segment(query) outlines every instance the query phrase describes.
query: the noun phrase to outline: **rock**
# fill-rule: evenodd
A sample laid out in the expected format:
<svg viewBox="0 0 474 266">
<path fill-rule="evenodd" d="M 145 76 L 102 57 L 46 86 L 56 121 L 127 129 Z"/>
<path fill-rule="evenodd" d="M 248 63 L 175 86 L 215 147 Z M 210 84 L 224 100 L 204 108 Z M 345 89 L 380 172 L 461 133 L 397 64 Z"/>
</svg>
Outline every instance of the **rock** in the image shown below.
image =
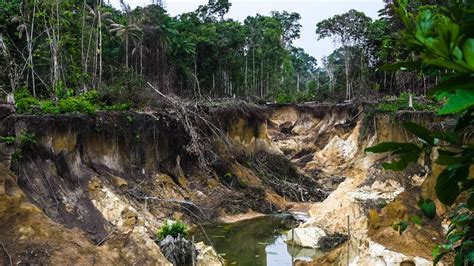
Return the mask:
<svg viewBox="0 0 474 266">
<path fill-rule="evenodd" d="M 121 217 L 123 222 L 122 225 L 123 227 L 128 228 L 131 230 L 136 225 L 138 221 L 138 217 L 136 213 L 128 208 L 125 208 L 121 213 Z"/>
<path fill-rule="evenodd" d="M 174 238 L 169 235 L 159 243 L 160 248 L 164 256 L 174 265 L 185 266 L 189 265 L 189 266 L 193 265 L 193 258 L 197 258 L 197 250 L 193 246 L 191 242 L 187 240 L 180 236 Z"/>
<path fill-rule="evenodd" d="M 319 248 L 322 250 L 329 251 L 339 246 L 348 240 L 348 236 L 343 234 L 338 233 L 334 233 L 336 234 L 327 235 L 320 238 L 318 242 Z"/>
<path fill-rule="evenodd" d="M 287 242 L 294 243 L 294 244 L 302 247 L 315 248 L 319 248 L 319 240 L 326 235 L 325 231 L 318 227 L 308 227 L 304 228 L 296 228 L 292 230 L 287 233 Z"/>
<path fill-rule="evenodd" d="M 8 104 L 0 104 L 0 120 L 3 119 L 12 114 L 15 113 L 15 109 L 14 105 Z"/>
<path fill-rule="evenodd" d="M 369 246 L 367 250 L 362 254 L 354 258 L 349 265 L 351 266 L 362 265 L 382 265 L 391 266 L 408 265 L 427 266 L 432 265 L 432 262 L 426 259 L 419 257 L 413 257 L 409 256 L 386 249 L 385 247 L 379 244 L 369 240 Z"/>
<path fill-rule="evenodd" d="M 102 184 L 100 180 L 96 177 L 95 177 L 91 179 L 88 184 L 88 190 L 91 191 L 96 191 L 101 189 L 102 188 Z"/>
<path fill-rule="evenodd" d="M 197 266 L 221 266 L 222 264 L 219 256 L 211 246 L 207 246 L 202 242 L 198 242 L 200 243 L 195 244 L 195 248 L 196 248 L 199 254 L 197 257 Z"/>
</svg>

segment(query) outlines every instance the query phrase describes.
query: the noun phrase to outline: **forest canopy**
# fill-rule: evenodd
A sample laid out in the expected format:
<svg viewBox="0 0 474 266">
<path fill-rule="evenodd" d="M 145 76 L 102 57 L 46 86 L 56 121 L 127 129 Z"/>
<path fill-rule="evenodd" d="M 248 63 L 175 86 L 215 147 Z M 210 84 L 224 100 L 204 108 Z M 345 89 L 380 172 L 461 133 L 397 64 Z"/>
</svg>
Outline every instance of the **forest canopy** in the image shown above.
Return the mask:
<svg viewBox="0 0 474 266">
<path fill-rule="evenodd" d="M 27 0 L 0 1 L 0 86 L 2 94 L 13 93 L 20 95 L 15 98 L 41 106 L 56 103 L 62 99 L 79 96 L 93 99 L 91 105 L 117 105 L 124 108 L 146 105 L 148 82 L 164 93 L 194 98 L 207 98 L 236 97 L 251 100 L 286 102 L 364 100 L 407 92 L 424 95 L 428 88 L 439 81 L 441 73 L 435 70 L 400 71 L 390 72 L 379 69 L 383 64 L 415 58 L 414 54 L 398 42 L 401 23 L 393 10 L 393 3 L 388 0 L 378 19 L 374 20 L 355 9 L 328 19 L 314 18 L 316 39 L 331 38 L 338 48 L 320 62 L 292 43 L 301 36 L 300 14 L 286 11 L 275 11 L 268 15 L 249 16 L 242 22 L 225 17 L 232 6 L 228 0 L 211 0 L 194 11 L 173 17 L 169 15 L 160 2 L 132 9 L 122 0 L 120 10 L 100 0 L 64 0 Z M 412 1 L 411 8 L 416 8 L 422 2 Z"/>
</svg>

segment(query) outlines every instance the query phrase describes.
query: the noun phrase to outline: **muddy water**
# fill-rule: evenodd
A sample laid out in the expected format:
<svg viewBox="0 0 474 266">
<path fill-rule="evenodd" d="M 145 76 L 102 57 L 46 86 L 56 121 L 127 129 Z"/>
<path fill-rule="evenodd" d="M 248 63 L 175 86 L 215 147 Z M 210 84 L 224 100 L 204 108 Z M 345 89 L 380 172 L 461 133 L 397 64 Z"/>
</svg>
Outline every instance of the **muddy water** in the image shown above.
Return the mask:
<svg viewBox="0 0 474 266">
<path fill-rule="evenodd" d="M 286 215 L 273 215 L 261 217 L 232 224 L 224 224 L 203 226 L 206 232 L 217 251 L 225 260 L 227 265 L 263 265 L 280 266 L 292 265 L 292 259 L 305 260 L 309 260 L 318 254 L 318 250 L 304 249 L 296 247 L 293 248 L 284 242 L 286 238 L 285 232 L 289 230 L 285 219 Z M 201 230 L 195 232 L 195 240 L 204 242 L 209 245 L 209 242 Z"/>
</svg>

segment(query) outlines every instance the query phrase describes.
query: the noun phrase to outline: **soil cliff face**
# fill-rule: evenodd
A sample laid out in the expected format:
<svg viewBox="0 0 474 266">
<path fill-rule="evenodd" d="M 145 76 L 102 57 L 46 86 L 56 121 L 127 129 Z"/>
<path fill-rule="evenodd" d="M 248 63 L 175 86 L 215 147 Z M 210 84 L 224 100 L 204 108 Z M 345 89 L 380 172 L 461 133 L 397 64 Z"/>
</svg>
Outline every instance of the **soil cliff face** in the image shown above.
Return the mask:
<svg viewBox="0 0 474 266">
<path fill-rule="evenodd" d="M 413 216 L 424 217 L 416 204 L 421 198 L 435 199 L 433 192 L 434 176 L 432 168 L 437 169 L 436 165 L 426 165 L 423 157 L 419 162 L 421 166 L 412 166 L 402 172 L 384 171 L 381 166 L 382 161 L 389 159 L 384 155 L 364 154 L 365 148 L 384 141 L 417 142 L 400 124 L 405 121 L 417 122 L 430 127 L 438 127 L 445 126 L 445 122 L 431 113 L 417 112 L 401 112 L 394 115 L 384 115 L 368 116 L 361 107 L 341 106 L 328 106 L 322 114 L 318 111 L 321 106 L 302 107 L 287 106 L 273 113 L 270 118 L 274 125 L 269 131 L 273 145 L 289 156 L 303 173 L 317 173 L 318 182 L 326 185 L 337 184 L 335 190 L 324 201 L 313 204 L 310 210 L 311 219 L 301 227 L 306 228 L 321 228 L 330 233 L 350 234 L 351 240 L 328 255 L 314 262 L 314 265 L 363 265 L 399 265 L 403 262 L 419 265 L 431 265 L 431 250 L 443 237 L 442 219 L 437 216 L 434 220 L 424 219 L 422 226 L 411 224 L 406 232 L 401 235 L 391 227 L 400 221 L 409 221 Z M 438 214 L 443 214 L 443 206 L 437 202 Z"/>
<path fill-rule="evenodd" d="M 8 262 L 65 264 L 78 262 L 82 264 L 166 264 L 166 260 L 153 240 L 154 234 L 167 218 L 187 220 L 190 224 L 218 219 L 225 216 L 249 212 L 270 213 L 292 208 L 303 202 L 311 203 L 311 221 L 303 226 L 319 226 L 330 232 L 347 232 L 347 214 L 351 215 L 354 236 L 350 247 L 354 261 L 366 257 L 354 254 L 365 252 L 367 243 L 378 242 L 398 252 L 405 252 L 400 246 L 408 240 L 400 237 L 400 245 L 383 242 L 384 238 L 393 232 L 384 229 L 394 218 L 378 207 L 382 201 L 389 206 L 392 201 L 408 209 L 404 215 L 416 212 L 410 204 L 425 180 L 425 169 L 414 168 L 402 175 L 380 171 L 380 156 L 364 155 L 363 148 L 386 139 L 406 140 L 408 136 L 397 123 L 402 120 L 418 120 L 428 124 L 436 119 L 431 115 L 407 113 L 395 118 L 380 116 L 368 118 L 362 107 L 351 105 L 276 105 L 237 109 L 223 107 L 203 112 L 208 116 L 196 115 L 201 124 L 172 110 L 155 113 L 99 113 L 95 115 L 20 116 L 5 110 L 0 123 L 0 136 L 16 136 L 16 143 L 0 143 L 0 225 L 0 241 L 4 244 L 3 261 Z M 380 219 L 375 223 L 367 218 L 373 208 Z M 340 258 L 334 255 L 325 261 L 334 264 Z M 428 232 L 437 232 L 439 223 L 434 223 Z M 426 257 L 424 248 L 419 254 L 407 254 Z M 412 245 L 428 244 L 423 240 Z M 414 231 L 410 241 L 419 235 Z"/>
</svg>

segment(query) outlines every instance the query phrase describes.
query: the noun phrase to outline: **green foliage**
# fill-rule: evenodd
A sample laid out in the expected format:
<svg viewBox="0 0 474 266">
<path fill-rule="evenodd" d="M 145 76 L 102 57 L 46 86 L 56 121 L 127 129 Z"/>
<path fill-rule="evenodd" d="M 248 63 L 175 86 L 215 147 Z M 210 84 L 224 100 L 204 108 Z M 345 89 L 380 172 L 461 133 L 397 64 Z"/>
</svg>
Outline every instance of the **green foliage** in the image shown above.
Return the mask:
<svg viewBox="0 0 474 266">
<path fill-rule="evenodd" d="M 82 113 L 95 114 L 95 113 L 98 108 L 98 106 L 94 103 L 89 100 L 85 95 L 81 95 L 79 96 L 66 98 L 59 101 L 57 108 L 59 109 L 59 113 L 67 113 L 78 112 Z"/>
<path fill-rule="evenodd" d="M 281 104 L 294 103 L 299 103 L 308 102 L 314 100 L 314 93 L 307 91 L 294 92 L 290 91 L 281 91 L 276 95 L 275 100 L 276 102 Z"/>
<path fill-rule="evenodd" d="M 37 144 L 37 139 L 35 135 L 31 133 L 23 132 L 21 134 L 20 132 L 18 139 L 21 147 L 24 148 L 31 148 L 35 145 Z"/>
<path fill-rule="evenodd" d="M 8 144 L 6 145 L 11 145 L 15 144 L 16 140 L 16 137 L 12 136 L 0 136 L 0 142 L 3 143 Z"/>
<path fill-rule="evenodd" d="M 399 171 L 403 170 L 411 163 L 417 163 L 418 159 L 422 152 L 422 151 L 417 145 L 409 143 L 385 142 L 386 143 L 381 143 L 375 146 L 365 149 L 366 152 L 380 153 L 384 153 L 389 152 L 393 155 L 400 158 L 398 160 L 388 163 L 383 164 L 384 169 L 389 170 Z"/>
<path fill-rule="evenodd" d="M 419 226 L 423 225 L 422 224 L 422 218 L 416 215 L 412 215 L 411 217 L 410 215 L 410 221 L 416 225 Z"/>
<path fill-rule="evenodd" d="M 395 231 L 399 232 L 400 236 L 401 235 L 408 229 L 409 225 L 407 221 L 400 221 L 400 222 L 393 224 L 392 227 Z"/>
<path fill-rule="evenodd" d="M 15 95 L 17 103 L 17 112 L 23 114 L 60 114 L 73 113 L 75 112 L 80 113 L 95 114 L 98 110 L 117 111 L 122 111 L 129 110 L 131 106 L 127 103 L 107 104 L 99 100 L 99 94 L 94 90 L 75 96 L 71 96 L 59 99 L 56 104 L 50 100 L 39 100 L 31 96 L 31 94 L 25 89 L 23 89 L 18 91 Z"/>
<path fill-rule="evenodd" d="M 460 137 L 469 132 L 469 127 L 474 125 L 474 81 L 471 77 L 474 73 L 473 46 L 474 31 L 472 31 L 472 17 L 474 17 L 474 9 L 469 4 L 453 3 L 449 10 L 432 6 L 419 8 L 419 13 L 415 14 L 408 11 L 407 6 L 408 1 L 398 1 L 396 11 L 405 26 L 404 39 L 412 48 L 420 52 L 423 64 L 455 73 L 454 77 L 449 77 L 428 93 L 439 100 L 444 99 L 444 106 L 439 109 L 438 113 L 442 115 L 457 115 L 458 119 L 455 128 L 449 131 L 434 132 L 413 123 L 405 123 L 404 127 L 421 141 L 421 146 L 410 144 L 417 152 L 409 151 L 405 143 L 382 143 L 366 150 L 373 152 L 389 152 L 406 162 L 414 162 L 424 151 L 425 157 L 429 157 L 432 149 L 437 148 L 439 155 L 435 162 L 446 167 L 437 178 L 435 188 L 436 194 L 441 203 L 454 207 L 450 217 L 450 225 L 446 238 L 446 243 L 439 245 L 432 253 L 435 265 L 448 253 L 454 253 L 454 265 L 471 265 L 474 261 L 474 183 L 469 171 L 474 163 L 474 145 L 463 142 Z M 422 200 L 418 203 L 424 215 L 431 219 L 436 216 L 436 208 L 433 202 L 429 200 Z M 459 197 L 464 193 L 468 197 Z M 404 162 L 403 167 L 409 165 Z M 401 167 L 397 170 L 405 169 Z"/>
<path fill-rule="evenodd" d="M 23 159 L 25 155 L 26 155 L 33 151 L 35 147 L 38 143 L 38 141 L 35 135 L 31 133 L 25 132 L 21 132 L 16 139 L 18 141 L 18 145 L 12 155 L 12 162 L 14 163 L 19 161 Z"/>
<path fill-rule="evenodd" d="M 18 149 L 16 149 L 12 155 L 12 163 L 15 163 L 22 160 L 23 158 L 22 150 Z"/>
<path fill-rule="evenodd" d="M 33 97 L 30 93 L 27 88 L 21 88 L 15 92 L 15 96 L 16 108 L 18 113 L 28 113 L 32 112 L 32 111 L 35 106 L 38 107 L 40 104 L 39 100 Z"/>
<path fill-rule="evenodd" d="M 423 199 L 418 202 L 418 206 L 422 211 L 423 215 L 430 219 L 434 219 L 436 216 L 436 206 L 434 202 L 432 200 L 428 199 Z"/>
<path fill-rule="evenodd" d="M 173 221 L 167 220 L 165 224 L 158 230 L 157 235 L 157 240 L 160 241 L 167 237 L 169 235 L 173 237 L 174 238 L 178 237 L 178 235 L 182 235 L 180 236 L 185 237 L 188 235 L 188 230 L 187 225 L 182 222 L 178 220 L 177 221 Z"/>
<path fill-rule="evenodd" d="M 380 112 L 393 114 L 401 110 L 411 110 L 409 106 L 409 99 L 410 93 L 401 93 L 396 99 L 395 101 L 383 101 L 378 105 L 377 110 Z M 419 102 L 414 99 L 413 102 L 413 109 L 419 111 L 436 111 L 438 107 L 435 103 L 431 102 Z"/>
<path fill-rule="evenodd" d="M 120 72 L 112 79 L 110 84 L 101 88 L 98 92 L 97 97 L 104 107 L 103 109 L 111 111 L 120 111 L 129 109 L 132 107 L 138 107 L 141 105 L 153 100 L 154 92 L 150 92 L 148 87 L 144 79 L 138 75 L 134 71 L 125 69 L 126 70 L 119 70 Z"/>
</svg>

